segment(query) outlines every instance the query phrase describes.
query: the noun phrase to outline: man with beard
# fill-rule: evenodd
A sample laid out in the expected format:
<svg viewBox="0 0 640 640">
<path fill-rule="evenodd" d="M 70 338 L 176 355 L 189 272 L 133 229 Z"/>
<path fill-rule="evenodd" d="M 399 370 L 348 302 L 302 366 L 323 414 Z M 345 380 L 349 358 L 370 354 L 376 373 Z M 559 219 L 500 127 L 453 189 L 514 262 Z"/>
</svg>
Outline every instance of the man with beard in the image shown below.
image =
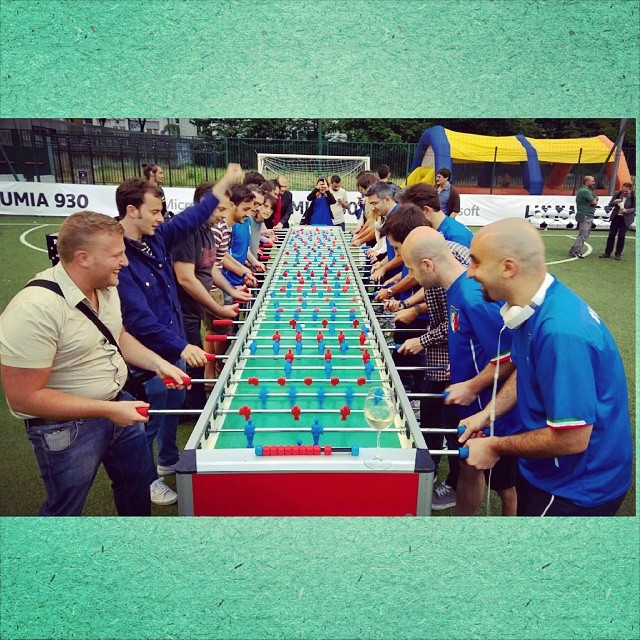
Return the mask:
<svg viewBox="0 0 640 640">
<path fill-rule="evenodd" d="M 503 312 L 505 322 L 513 331 L 511 359 L 516 369 L 495 399 L 495 416 L 503 416 L 517 405 L 520 419 L 520 433 L 500 438 L 469 437 L 487 425 L 490 415 L 487 408 L 463 421 L 467 429 L 460 439 L 469 447 L 468 465 L 481 469 L 490 469 L 502 455 L 519 457 L 518 516 L 612 516 L 616 514 L 631 484 L 632 442 L 626 378 L 621 356 L 609 331 L 599 316 L 576 294 L 546 272 L 544 243 L 539 233 L 525 219 L 509 218 L 486 226 L 476 234 L 471 246 L 471 264 L 467 275 L 482 284 L 487 297 L 506 300 Z"/>
</svg>

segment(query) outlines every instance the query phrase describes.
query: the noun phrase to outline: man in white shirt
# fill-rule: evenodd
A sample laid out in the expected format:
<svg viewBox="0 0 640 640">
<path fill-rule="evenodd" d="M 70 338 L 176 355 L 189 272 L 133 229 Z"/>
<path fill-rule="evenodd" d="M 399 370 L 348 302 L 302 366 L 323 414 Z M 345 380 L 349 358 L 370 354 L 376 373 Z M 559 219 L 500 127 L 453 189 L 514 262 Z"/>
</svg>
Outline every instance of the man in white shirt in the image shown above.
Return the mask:
<svg viewBox="0 0 640 640">
<path fill-rule="evenodd" d="M 331 178 L 331 190 L 336 202 L 336 203 L 330 206 L 333 224 L 335 226 L 340 226 L 344 232 L 345 229 L 345 213 L 348 209 L 348 204 L 347 193 L 345 189 L 341 187 L 341 178 L 337 175 L 333 175 Z"/>
</svg>

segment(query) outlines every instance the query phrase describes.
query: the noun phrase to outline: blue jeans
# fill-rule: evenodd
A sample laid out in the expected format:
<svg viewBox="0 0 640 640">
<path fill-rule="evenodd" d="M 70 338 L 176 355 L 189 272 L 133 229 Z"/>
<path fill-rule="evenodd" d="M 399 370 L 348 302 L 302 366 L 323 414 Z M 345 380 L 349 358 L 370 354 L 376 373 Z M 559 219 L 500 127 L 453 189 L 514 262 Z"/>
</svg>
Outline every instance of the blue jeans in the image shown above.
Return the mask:
<svg viewBox="0 0 640 640">
<path fill-rule="evenodd" d="M 117 512 L 120 516 L 150 516 L 150 495 L 147 474 L 148 464 L 148 452 L 142 423 L 138 423 L 122 428 L 106 419 L 94 418 L 81 420 L 53 422 L 42 426 L 26 427 L 26 431 L 35 453 L 46 491 L 46 499 L 38 513 L 44 516 L 65 516 L 80 515 L 99 467 L 102 462 L 111 481 Z"/>
<path fill-rule="evenodd" d="M 154 461 L 153 447 L 154 439 L 158 438 L 158 464 L 165 466 L 175 465 L 179 458 L 179 453 L 176 442 L 179 419 L 179 414 L 152 414 L 149 420 L 145 425 L 145 432 L 149 450 L 149 485 L 158 478 L 157 470 Z M 158 375 L 144 384 L 151 410 L 182 409 L 186 395 L 185 390 L 169 390 Z M 184 361 L 180 359 L 173 363 L 184 371 L 185 367 Z"/>
</svg>

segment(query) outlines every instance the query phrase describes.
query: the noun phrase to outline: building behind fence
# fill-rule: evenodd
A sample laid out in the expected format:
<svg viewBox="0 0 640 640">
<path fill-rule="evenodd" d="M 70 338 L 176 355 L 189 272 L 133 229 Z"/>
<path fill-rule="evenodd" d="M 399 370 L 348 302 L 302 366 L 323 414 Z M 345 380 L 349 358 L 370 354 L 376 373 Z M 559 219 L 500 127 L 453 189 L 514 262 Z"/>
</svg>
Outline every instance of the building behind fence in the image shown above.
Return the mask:
<svg viewBox="0 0 640 640">
<path fill-rule="evenodd" d="M 239 162 L 246 170 L 257 169 L 257 153 L 279 153 L 304 155 L 369 156 L 373 171 L 381 164 L 390 165 L 394 181 L 402 182 L 410 172 L 416 145 L 408 143 L 349 142 L 321 140 L 276 140 L 272 139 L 179 137 L 174 135 L 159 135 L 51 120 L 0 121 L 0 180 L 13 180 L 15 175 L 19 180 L 62 183 L 117 184 L 129 178 L 141 175 L 141 164 L 152 162 L 163 166 L 166 186 L 195 187 L 198 183 L 220 178 L 229 162 Z M 496 169 L 483 162 L 482 171 L 464 166 L 456 167 L 455 184 L 463 190 L 465 186 L 483 186 L 489 176 L 488 187 L 506 187 L 504 170 L 495 180 Z M 635 146 L 624 149 L 631 174 L 635 176 Z M 296 183 L 295 176 L 290 176 L 290 188 L 304 190 L 314 185 Z M 508 179 L 520 173 L 515 166 Z M 585 172 L 593 169 L 584 166 Z"/>
</svg>

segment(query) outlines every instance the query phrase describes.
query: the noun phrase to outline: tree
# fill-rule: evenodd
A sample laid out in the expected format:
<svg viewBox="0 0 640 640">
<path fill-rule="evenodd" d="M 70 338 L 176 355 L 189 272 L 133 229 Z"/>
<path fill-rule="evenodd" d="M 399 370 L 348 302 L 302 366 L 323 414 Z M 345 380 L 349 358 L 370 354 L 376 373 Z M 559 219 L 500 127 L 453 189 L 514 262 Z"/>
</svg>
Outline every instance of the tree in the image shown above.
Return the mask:
<svg viewBox="0 0 640 640">
<path fill-rule="evenodd" d="M 132 122 L 136 124 L 140 131 L 140 132 L 144 132 L 146 124 L 147 119 L 145 118 L 131 118 L 133 119 L 128 119 L 129 123 L 129 129 L 132 130 L 131 128 L 131 124 Z"/>
</svg>

